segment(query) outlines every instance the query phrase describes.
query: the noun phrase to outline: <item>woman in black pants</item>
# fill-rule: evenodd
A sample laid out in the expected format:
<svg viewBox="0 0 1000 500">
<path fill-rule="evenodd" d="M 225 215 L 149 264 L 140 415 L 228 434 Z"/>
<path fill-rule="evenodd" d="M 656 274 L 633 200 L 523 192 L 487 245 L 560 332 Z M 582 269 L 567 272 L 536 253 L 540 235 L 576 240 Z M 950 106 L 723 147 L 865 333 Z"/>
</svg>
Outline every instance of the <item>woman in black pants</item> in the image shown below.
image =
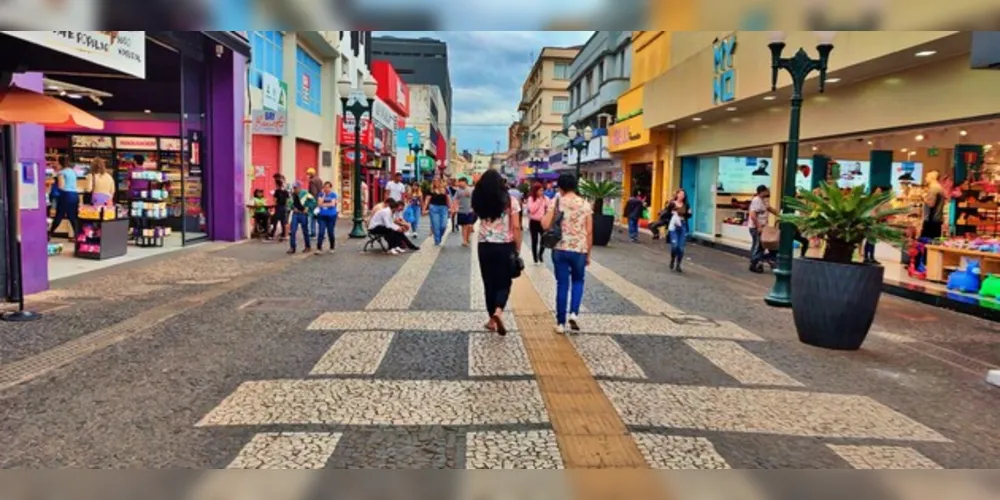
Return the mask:
<svg viewBox="0 0 1000 500">
<path fill-rule="evenodd" d="M 287 232 L 288 208 L 290 194 L 285 184 L 284 176 L 279 173 L 275 173 L 273 178 L 275 183 L 275 190 L 273 195 L 275 206 L 274 212 L 271 219 L 270 238 L 274 238 L 276 234 L 279 223 L 281 227 L 281 232 L 278 241 L 283 242 Z"/>
<path fill-rule="evenodd" d="M 473 211 L 480 220 L 478 251 L 480 270 L 484 285 L 486 309 L 490 319 L 485 327 L 502 335 L 506 334 L 503 316 L 511 290 L 513 275 L 512 265 L 520 249 L 522 238 L 521 226 L 517 214 L 521 208 L 519 202 L 510 195 L 505 187 L 503 178 L 499 172 L 491 169 L 486 172 L 476 184 L 471 199 Z"/>
<path fill-rule="evenodd" d="M 542 264 L 545 247 L 541 245 L 541 236 L 544 231 L 542 225 L 542 221 L 548 208 L 549 200 L 542 192 L 543 188 L 541 182 L 536 182 L 532 187 L 526 202 L 529 219 L 529 224 L 533 262 L 537 265 Z"/>
</svg>

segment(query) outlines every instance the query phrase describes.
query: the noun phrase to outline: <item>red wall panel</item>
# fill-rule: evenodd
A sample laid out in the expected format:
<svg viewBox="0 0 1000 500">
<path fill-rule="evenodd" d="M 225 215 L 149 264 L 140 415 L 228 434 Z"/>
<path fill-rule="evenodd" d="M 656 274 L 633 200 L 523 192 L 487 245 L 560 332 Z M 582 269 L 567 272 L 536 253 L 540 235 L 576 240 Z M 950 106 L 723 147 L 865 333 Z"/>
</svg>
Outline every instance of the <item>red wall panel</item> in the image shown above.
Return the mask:
<svg viewBox="0 0 1000 500">
<path fill-rule="evenodd" d="M 273 174 L 280 172 L 281 138 L 277 136 L 259 135 L 254 135 L 252 139 L 252 153 L 251 160 L 254 175 L 251 187 L 250 196 L 257 189 L 263 189 L 268 197 L 275 188 Z"/>
<path fill-rule="evenodd" d="M 319 144 L 308 141 L 296 139 L 296 157 L 295 180 L 305 183 L 307 182 L 307 178 L 306 171 L 311 168 L 318 170 L 319 148 Z"/>
</svg>

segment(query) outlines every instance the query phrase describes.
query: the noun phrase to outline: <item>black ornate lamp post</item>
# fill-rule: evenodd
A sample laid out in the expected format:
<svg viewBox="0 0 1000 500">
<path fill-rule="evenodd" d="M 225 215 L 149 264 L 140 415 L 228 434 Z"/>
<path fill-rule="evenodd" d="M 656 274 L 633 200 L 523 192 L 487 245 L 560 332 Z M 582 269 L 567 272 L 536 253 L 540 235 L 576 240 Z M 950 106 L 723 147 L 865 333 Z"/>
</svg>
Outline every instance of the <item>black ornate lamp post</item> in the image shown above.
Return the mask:
<svg viewBox="0 0 1000 500">
<path fill-rule="evenodd" d="M 592 139 L 593 130 L 590 126 L 586 126 L 583 131 L 582 140 L 578 141 L 579 133 L 576 125 L 571 125 L 568 130 L 568 136 L 570 140 L 569 146 L 577 152 L 576 171 L 576 178 L 579 180 L 581 176 L 581 164 L 582 152 L 588 149 L 590 140 Z"/>
<path fill-rule="evenodd" d="M 420 134 L 414 143 L 412 137 L 410 138 L 411 142 L 407 145 L 413 156 L 414 179 L 418 181 L 423 180 L 423 172 L 421 172 L 419 162 L 419 154 L 423 151 L 425 140 L 424 135 Z"/>
<path fill-rule="evenodd" d="M 772 57 L 772 91 L 776 89 L 779 70 L 787 70 L 792 80 L 791 110 L 788 143 L 785 154 L 786 160 L 782 185 L 782 213 L 790 212 L 783 202 L 784 197 L 796 196 L 795 174 L 798 161 L 800 122 L 803 99 L 803 86 L 806 79 L 814 70 L 819 72 L 819 92 L 824 92 L 829 54 L 833 48 L 834 31 L 816 31 L 819 42 L 817 49 L 820 59 L 812 59 L 802 47 L 790 58 L 781 57 L 785 44 L 785 32 L 773 32 L 769 46 Z M 790 223 L 780 222 L 780 241 L 775 272 L 775 284 L 765 299 L 766 304 L 777 307 L 791 307 L 791 279 L 795 228 Z"/>
<path fill-rule="evenodd" d="M 351 103 L 350 95 L 352 91 L 351 82 L 345 75 L 337 84 L 344 115 L 350 114 L 354 119 L 354 201 L 353 228 L 349 234 L 349 238 L 365 238 L 366 232 L 363 223 L 361 168 L 361 147 L 360 140 L 362 116 L 368 112 L 370 118 L 377 89 L 377 83 L 369 73 L 363 84 L 363 91 L 366 103 L 357 98 Z"/>
</svg>

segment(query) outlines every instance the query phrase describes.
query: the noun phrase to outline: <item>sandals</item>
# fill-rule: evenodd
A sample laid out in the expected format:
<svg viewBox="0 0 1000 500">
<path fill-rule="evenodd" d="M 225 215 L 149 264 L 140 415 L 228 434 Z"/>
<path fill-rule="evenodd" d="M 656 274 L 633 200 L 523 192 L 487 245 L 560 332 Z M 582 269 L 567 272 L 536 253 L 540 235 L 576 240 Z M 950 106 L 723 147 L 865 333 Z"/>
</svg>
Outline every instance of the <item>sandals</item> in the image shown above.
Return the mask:
<svg viewBox="0 0 1000 500">
<path fill-rule="evenodd" d="M 503 322 L 499 315 L 494 314 L 492 317 L 493 322 L 495 322 L 496 326 L 496 331 L 499 335 L 504 336 L 508 333 Z"/>
<path fill-rule="evenodd" d="M 488 331 L 495 332 L 497 329 L 496 325 L 492 319 L 484 325 L 484 328 Z"/>
</svg>

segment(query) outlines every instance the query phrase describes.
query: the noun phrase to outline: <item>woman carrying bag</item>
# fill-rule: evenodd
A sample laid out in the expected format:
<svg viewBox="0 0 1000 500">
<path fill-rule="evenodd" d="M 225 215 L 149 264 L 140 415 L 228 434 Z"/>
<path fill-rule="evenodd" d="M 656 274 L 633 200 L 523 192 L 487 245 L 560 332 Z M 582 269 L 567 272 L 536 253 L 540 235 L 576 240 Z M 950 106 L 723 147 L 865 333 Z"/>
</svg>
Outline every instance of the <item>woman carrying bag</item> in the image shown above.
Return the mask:
<svg viewBox="0 0 1000 500">
<path fill-rule="evenodd" d="M 488 170 L 476 184 L 472 194 L 472 209 L 480 221 L 478 248 L 479 264 L 484 287 L 486 310 L 489 316 L 486 328 L 505 336 L 507 331 L 503 320 L 503 315 L 510 293 L 513 279 L 519 276 L 524 266 L 518 254 L 522 241 L 522 234 L 519 217 L 520 205 L 518 201 L 510 196 L 500 173 L 495 170 Z"/>
</svg>

